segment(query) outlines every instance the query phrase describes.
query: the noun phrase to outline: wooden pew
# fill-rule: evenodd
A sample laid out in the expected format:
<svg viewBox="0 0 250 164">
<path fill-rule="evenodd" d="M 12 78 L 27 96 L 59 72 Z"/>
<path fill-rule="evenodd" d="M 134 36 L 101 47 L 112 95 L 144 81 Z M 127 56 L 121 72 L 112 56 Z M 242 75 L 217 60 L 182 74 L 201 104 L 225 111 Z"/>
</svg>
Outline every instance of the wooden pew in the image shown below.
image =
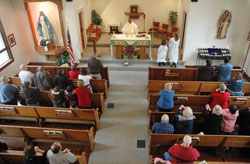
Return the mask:
<svg viewBox="0 0 250 164">
<path fill-rule="evenodd" d="M 175 94 L 174 99 L 174 103 L 175 107 L 174 107 L 173 111 L 176 111 L 179 107 L 181 105 L 190 106 L 193 110 L 195 112 L 201 112 L 204 108 L 205 105 L 209 103 L 210 96 L 204 95 L 192 95 L 188 94 L 184 95 Z M 248 96 L 230 96 L 229 99 L 229 105 L 235 105 L 241 108 L 249 107 L 250 105 L 250 97 Z M 150 110 L 154 111 L 158 109 L 159 109 L 157 102 L 161 96 L 153 94 L 149 94 L 149 101 L 148 110 Z"/>
<path fill-rule="evenodd" d="M 94 126 L 96 130 L 98 130 L 100 126 L 100 122 L 99 118 L 98 109 L 79 109 L 63 108 L 43 107 L 27 106 L 5 105 L 0 105 L 0 119 L 16 120 L 31 121 L 36 121 L 41 125 L 45 122 L 67 123 L 74 124 L 90 124 Z"/>
<path fill-rule="evenodd" d="M 182 93 L 188 93 L 199 94 L 202 92 L 212 92 L 220 86 L 218 85 L 222 82 L 211 82 L 193 81 L 171 81 L 153 80 L 149 80 L 148 85 L 148 93 L 154 93 L 158 92 L 163 89 L 164 89 L 164 84 L 167 83 L 172 83 L 174 84 L 173 89 L 175 92 Z M 250 93 L 250 82 L 247 82 L 243 84 L 242 92 L 248 94 Z"/>
<path fill-rule="evenodd" d="M 44 66 L 44 71 L 49 72 L 51 75 L 53 79 L 56 76 L 57 72 L 58 69 L 62 69 L 64 70 L 64 74 L 69 78 L 69 71 L 72 69 L 68 66 L 54 66 L 54 63 L 50 63 L 36 62 L 32 62 L 28 64 L 28 70 L 35 74 L 37 72 L 37 68 L 40 66 Z M 103 67 L 101 74 L 102 78 L 107 80 L 107 84 L 109 88 L 110 84 L 108 68 L 106 65 L 105 67 Z M 88 69 L 88 67 L 80 66 L 79 65 L 76 69 L 79 71 L 81 69 Z"/>
<path fill-rule="evenodd" d="M 105 112 L 104 111 L 104 104 L 103 93 L 92 93 L 88 96 L 90 96 L 91 103 L 91 107 L 94 108 L 98 108 L 98 111 L 101 113 Z M 44 103 L 49 104 L 51 105 L 52 103 L 49 97 L 50 97 L 50 92 L 48 91 L 40 91 L 40 102 L 46 102 Z M 19 93 L 19 95 L 23 100 L 24 98 L 24 94 L 21 90 Z"/>
<path fill-rule="evenodd" d="M 24 151 L 18 150 L 9 150 L 5 151 L 1 151 L 0 154 L 0 162 L 3 162 L 7 164 L 13 163 L 14 164 L 25 164 L 24 161 Z M 87 153 L 86 152 L 82 152 L 82 154 L 76 155 L 78 160 L 78 163 L 81 164 L 87 164 L 87 158 L 90 158 L 86 155 Z M 42 156 L 42 154 L 40 153 L 38 153 L 37 156 Z"/>
<path fill-rule="evenodd" d="M 199 79 L 199 72 L 197 67 L 181 68 L 175 68 L 153 67 L 149 67 L 148 72 L 148 80 L 162 80 L 181 81 L 198 81 Z M 238 72 L 242 72 L 242 69 L 238 68 L 234 68 L 232 71 L 231 77 L 234 77 Z M 215 71 L 213 77 L 215 79 L 217 79 L 217 74 Z"/>
<path fill-rule="evenodd" d="M 93 151 L 95 143 L 94 140 L 94 129 L 92 126 L 90 129 L 86 130 L 73 129 L 55 128 L 34 127 L 29 126 L 25 126 L 5 125 L 0 125 L 1 137 L 7 137 L 24 138 L 24 140 L 28 142 L 32 141 L 41 140 L 51 141 L 52 140 L 67 141 L 68 143 L 73 142 L 79 142 L 79 144 L 87 143 L 85 144 L 87 144 L 90 151 L 91 152 Z"/>
<path fill-rule="evenodd" d="M 190 134 L 191 137 L 196 137 L 196 141 L 192 141 L 194 142 L 192 144 L 196 147 L 214 147 L 219 149 L 219 151 L 222 151 L 224 147 L 235 147 L 244 148 L 242 147 L 249 148 L 250 146 L 250 136 L 230 135 L 198 135 Z M 153 134 L 151 130 L 150 132 L 149 149 L 149 154 L 152 155 L 159 155 L 163 156 L 164 151 L 168 150 L 164 147 L 169 147 L 174 145 L 176 143 L 180 143 L 185 134 Z"/>
<path fill-rule="evenodd" d="M 93 90 L 97 90 L 96 91 L 104 93 L 105 100 L 107 97 L 108 99 L 108 87 L 107 80 L 103 79 L 98 80 L 94 79 L 91 79 L 90 82 L 90 84 Z M 10 77 L 10 82 L 11 84 L 15 84 L 15 86 L 19 87 L 23 86 L 22 85 L 21 81 L 19 77 Z M 73 87 L 77 87 L 77 83 L 78 79 L 69 79 L 69 85 L 70 83 Z"/>
<path fill-rule="evenodd" d="M 174 125 L 174 115 L 175 115 L 175 112 L 173 112 L 171 111 L 171 112 L 153 112 L 153 111 L 149 111 L 149 122 L 148 122 L 148 132 L 150 132 L 151 131 L 151 128 L 152 126 L 155 122 L 161 122 L 161 118 L 163 114 L 168 114 L 169 118 L 169 122 Z M 195 115 L 196 119 L 195 119 L 195 124 L 196 124 L 196 121 L 197 121 L 197 127 L 201 125 L 199 125 L 199 121 L 196 120 L 200 120 L 203 117 L 203 113 L 202 112 L 193 112 L 193 115 Z M 196 125 L 193 125 L 196 126 Z"/>
</svg>

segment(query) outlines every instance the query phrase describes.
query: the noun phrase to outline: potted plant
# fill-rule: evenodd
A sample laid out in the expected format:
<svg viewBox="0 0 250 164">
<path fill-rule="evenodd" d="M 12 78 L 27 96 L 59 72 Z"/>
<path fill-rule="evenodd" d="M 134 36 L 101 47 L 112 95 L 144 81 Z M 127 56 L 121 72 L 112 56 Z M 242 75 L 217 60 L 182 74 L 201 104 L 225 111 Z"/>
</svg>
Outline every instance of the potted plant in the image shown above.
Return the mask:
<svg viewBox="0 0 250 164">
<path fill-rule="evenodd" d="M 93 24 L 99 26 L 101 25 L 103 20 L 102 19 L 100 15 L 94 10 L 92 10 L 91 13 L 91 19 Z"/>
<path fill-rule="evenodd" d="M 140 54 L 138 49 L 133 51 L 135 52 L 133 54 L 132 53 L 133 59 L 137 59 L 139 55 Z"/>
<path fill-rule="evenodd" d="M 43 39 L 40 41 L 40 45 L 43 46 L 45 51 L 48 51 L 47 40 Z"/>
<path fill-rule="evenodd" d="M 122 55 L 124 60 L 125 58 L 125 60 L 128 59 L 129 55 L 129 52 L 127 48 L 125 46 L 122 50 Z"/>
<path fill-rule="evenodd" d="M 169 21 L 170 21 L 172 26 L 176 24 L 178 16 L 178 13 L 175 11 L 170 11 L 169 14 Z"/>
<path fill-rule="evenodd" d="M 59 60 L 55 62 L 55 66 L 60 66 L 67 63 L 70 63 L 70 59 L 68 51 L 63 51 L 65 52 L 60 53 L 60 59 Z"/>
</svg>

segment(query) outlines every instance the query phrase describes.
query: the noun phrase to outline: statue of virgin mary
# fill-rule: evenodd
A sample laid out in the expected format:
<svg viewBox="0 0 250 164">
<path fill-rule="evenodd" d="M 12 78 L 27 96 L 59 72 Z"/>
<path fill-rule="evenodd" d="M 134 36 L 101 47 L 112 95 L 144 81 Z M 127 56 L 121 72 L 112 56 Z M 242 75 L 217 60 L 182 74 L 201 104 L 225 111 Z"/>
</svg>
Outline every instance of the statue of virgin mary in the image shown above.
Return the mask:
<svg viewBox="0 0 250 164">
<path fill-rule="evenodd" d="M 41 35 L 42 39 L 48 40 L 51 40 L 52 38 L 52 30 L 51 25 L 47 17 L 43 12 L 44 11 L 40 11 L 40 14 L 38 20 L 38 25 L 37 30 L 39 34 L 40 37 Z"/>
</svg>

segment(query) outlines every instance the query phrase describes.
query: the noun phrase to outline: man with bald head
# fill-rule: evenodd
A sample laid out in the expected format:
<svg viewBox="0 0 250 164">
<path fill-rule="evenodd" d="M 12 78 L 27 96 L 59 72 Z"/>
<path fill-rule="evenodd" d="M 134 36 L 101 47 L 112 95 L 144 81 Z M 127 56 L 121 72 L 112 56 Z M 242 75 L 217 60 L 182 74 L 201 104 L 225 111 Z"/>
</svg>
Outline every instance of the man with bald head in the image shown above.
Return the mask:
<svg viewBox="0 0 250 164">
<path fill-rule="evenodd" d="M 137 25 L 133 22 L 132 23 L 132 19 L 128 19 L 128 23 L 126 23 L 122 29 L 123 34 L 126 34 L 126 36 L 131 36 L 139 34 L 138 33 L 138 29 Z"/>
<path fill-rule="evenodd" d="M 173 163 L 192 163 L 197 160 L 200 155 L 200 154 L 197 149 L 193 148 L 192 144 L 191 146 L 192 140 L 192 139 L 189 135 L 185 135 L 183 139 L 183 140 L 182 144 L 176 144 L 169 149 L 164 155 L 165 156 L 165 160 L 170 160 L 172 164 Z"/>
<path fill-rule="evenodd" d="M 50 150 L 48 150 L 47 154 L 47 158 L 50 164 L 68 164 L 76 162 L 77 158 L 74 154 L 70 152 L 70 150 L 66 148 L 66 149 L 62 151 L 62 147 L 60 142 L 57 141 L 53 143 Z"/>
<path fill-rule="evenodd" d="M 18 75 L 20 79 L 22 84 L 25 84 L 23 83 L 27 81 L 30 82 L 30 84 L 33 84 L 34 74 L 33 74 L 29 71 L 27 69 L 27 65 L 23 64 L 21 65 L 20 66 L 20 70 L 21 70 Z"/>
</svg>

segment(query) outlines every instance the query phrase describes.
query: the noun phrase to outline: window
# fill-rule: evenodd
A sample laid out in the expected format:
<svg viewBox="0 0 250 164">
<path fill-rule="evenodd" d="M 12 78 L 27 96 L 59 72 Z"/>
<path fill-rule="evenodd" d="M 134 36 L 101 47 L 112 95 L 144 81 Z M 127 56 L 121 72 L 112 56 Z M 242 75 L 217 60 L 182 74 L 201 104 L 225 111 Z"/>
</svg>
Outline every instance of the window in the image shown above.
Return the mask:
<svg viewBox="0 0 250 164">
<path fill-rule="evenodd" d="M 6 67 L 15 60 L 13 59 L 15 58 L 13 58 L 9 44 L 7 40 L 6 34 L 5 34 L 3 26 L 1 20 L 0 21 L 0 71 L 4 69 Z"/>
</svg>

